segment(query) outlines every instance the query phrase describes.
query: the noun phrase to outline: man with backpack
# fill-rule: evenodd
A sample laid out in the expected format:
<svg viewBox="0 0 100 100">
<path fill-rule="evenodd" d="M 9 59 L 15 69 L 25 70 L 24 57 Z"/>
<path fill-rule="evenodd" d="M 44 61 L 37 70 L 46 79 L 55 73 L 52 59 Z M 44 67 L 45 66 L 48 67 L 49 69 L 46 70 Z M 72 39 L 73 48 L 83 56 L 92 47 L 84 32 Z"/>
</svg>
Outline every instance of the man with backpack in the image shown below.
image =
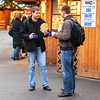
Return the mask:
<svg viewBox="0 0 100 100">
<path fill-rule="evenodd" d="M 38 64 L 40 68 L 40 72 L 42 84 L 44 90 L 51 91 L 51 89 L 48 85 L 47 71 L 46 64 L 45 49 L 46 51 L 45 43 L 43 37 L 47 37 L 48 35 L 48 33 L 45 29 L 43 34 L 40 30 L 40 26 L 44 23 L 46 22 L 41 18 L 40 17 L 40 8 L 36 6 L 32 8 L 32 16 L 26 19 L 22 24 L 22 26 L 20 30 L 20 36 L 24 39 L 25 45 L 25 49 L 27 52 L 28 56 L 29 70 L 29 74 L 30 86 L 29 91 L 34 91 L 36 86 L 35 73 L 35 60 L 37 55 L 37 58 Z"/>
<path fill-rule="evenodd" d="M 61 15 L 64 19 L 63 26 L 62 25 L 61 33 L 56 33 L 52 32 L 52 36 L 53 36 L 57 39 L 59 39 L 59 44 L 61 51 L 62 49 L 61 56 L 62 69 L 63 75 L 63 83 L 64 89 L 60 89 L 62 90 L 62 93 L 59 95 L 57 96 L 60 97 L 72 96 L 75 90 L 75 73 L 74 60 L 75 54 L 77 50 L 77 47 L 74 47 L 71 42 L 70 40 L 71 36 L 71 32 L 73 27 L 73 21 L 69 19 L 71 19 L 75 20 L 71 14 L 70 16 L 70 7 L 67 5 L 65 5 L 61 7 Z"/>
</svg>

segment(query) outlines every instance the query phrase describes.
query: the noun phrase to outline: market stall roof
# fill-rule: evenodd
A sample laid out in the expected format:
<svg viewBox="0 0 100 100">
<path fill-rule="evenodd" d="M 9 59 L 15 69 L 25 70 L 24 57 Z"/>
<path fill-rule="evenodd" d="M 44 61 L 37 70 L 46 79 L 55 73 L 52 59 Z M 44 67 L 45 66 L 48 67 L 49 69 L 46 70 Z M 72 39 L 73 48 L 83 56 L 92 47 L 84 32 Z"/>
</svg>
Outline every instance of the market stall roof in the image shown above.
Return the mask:
<svg viewBox="0 0 100 100">
<path fill-rule="evenodd" d="M 12 1 L 23 2 L 37 2 L 39 0 L 14 0 Z"/>
<path fill-rule="evenodd" d="M 4 4 L 4 1 L 2 0 L 0 0 L 0 5 Z"/>
<path fill-rule="evenodd" d="M 35 4 L 36 6 L 36 2 L 40 0 L 12 0 L 16 2 L 21 2 L 27 4 Z"/>
<path fill-rule="evenodd" d="M 15 2 L 10 2 L 7 4 L 2 0 L 0 0 L 0 10 L 10 9 L 15 10 L 19 9 L 22 10 L 26 7 L 31 7 L 35 5 L 36 4 L 34 4 L 30 5 L 32 4 L 29 5 L 24 3 L 20 4 L 19 3 L 14 1 Z"/>
</svg>

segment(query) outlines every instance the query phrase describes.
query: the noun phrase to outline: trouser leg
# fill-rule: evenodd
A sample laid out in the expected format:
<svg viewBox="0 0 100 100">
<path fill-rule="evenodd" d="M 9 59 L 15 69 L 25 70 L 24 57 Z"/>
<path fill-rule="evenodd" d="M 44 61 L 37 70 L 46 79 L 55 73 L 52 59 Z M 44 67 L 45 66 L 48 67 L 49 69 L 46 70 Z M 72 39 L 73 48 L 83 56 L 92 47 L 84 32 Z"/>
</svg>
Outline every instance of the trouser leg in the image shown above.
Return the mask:
<svg viewBox="0 0 100 100">
<path fill-rule="evenodd" d="M 40 69 L 40 72 L 42 84 L 43 87 L 46 87 L 48 84 L 47 72 L 46 63 L 45 52 L 41 52 L 41 48 L 39 47 L 37 47 L 37 58 Z"/>
<path fill-rule="evenodd" d="M 28 53 L 28 57 L 29 69 L 29 76 L 30 86 L 36 86 L 35 75 L 35 52 L 26 52 Z"/>
<path fill-rule="evenodd" d="M 14 57 L 15 59 L 19 59 L 19 56 L 20 46 L 17 46 L 15 49 Z"/>
</svg>

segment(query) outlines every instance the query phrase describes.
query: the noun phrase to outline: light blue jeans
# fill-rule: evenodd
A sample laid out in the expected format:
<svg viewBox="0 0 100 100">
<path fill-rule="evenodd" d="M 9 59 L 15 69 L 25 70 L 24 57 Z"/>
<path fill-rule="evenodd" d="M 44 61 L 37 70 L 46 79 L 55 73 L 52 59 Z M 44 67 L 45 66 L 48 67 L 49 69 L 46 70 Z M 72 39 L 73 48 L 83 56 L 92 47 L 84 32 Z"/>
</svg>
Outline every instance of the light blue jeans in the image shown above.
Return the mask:
<svg viewBox="0 0 100 100">
<path fill-rule="evenodd" d="M 36 47 L 36 48 L 35 52 L 26 52 L 28 53 L 28 57 L 29 69 L 29 74 L 30 86 L 36 86 L 35 75 L 35 59 L 37 54 L 37 58 L 38 64 L 40 68 L 40 72 L 42 84 L 43 87 L 46 87 L 48 84 L 47 74 L 46 63 L 45 52 L 41 52 L 41 48 L 40 47 Z"/>
<path fill-rule="evenodd" d="M 62 51 L 61 54 L 61 61 L 62 65 L 63 79 L 64 92 L 69 94 L 73 94 L 73 93 L 75 89 L 75 73 L 74 60 L 75 54 L 77 50 L 76 51 L 70 50 L 68 51 Z"/>
</svg>

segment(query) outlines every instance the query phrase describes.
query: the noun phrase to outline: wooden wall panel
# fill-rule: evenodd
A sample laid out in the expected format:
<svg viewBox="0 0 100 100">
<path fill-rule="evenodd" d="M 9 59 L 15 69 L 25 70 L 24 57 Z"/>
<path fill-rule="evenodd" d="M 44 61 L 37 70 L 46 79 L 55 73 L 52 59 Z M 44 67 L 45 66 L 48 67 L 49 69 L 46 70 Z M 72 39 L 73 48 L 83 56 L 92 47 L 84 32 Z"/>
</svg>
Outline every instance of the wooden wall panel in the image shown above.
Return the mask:
<svg viewBox="0 0 100 100">
<path fill-rule="evenodd" d="M 84 27 L 86 36 L 86 38 L 83 46 L 80 46 L 78 49 L 79 55 L 78 53 L 78 58 L 79 62 L 77 68 L 78 66 L 77 75 L 80 76 L 93 78 L 97 78 L 100 79 L 100 13 L 99 8 L 100 10 L 100 0 L 97 0 L 97 10 L 96 14 L 97 12 L 96 19 L 96 27 Z M 52 37 L 49 37 L 45 40 L 46 44 L 46 49 L 47 47 L 46 51 L 47 63 L 56 63 L 57 59 L 57 40 Z M 46 18 L 46 22 L 47 22 L 49 26 L 49 30 L 51 30 L 52 22 L 52 0 L 47 0 L 46 4 L 47 8 L 46 6 L 47 11 L 46 16 L 47 16 Z"/>
<path fill-rule="evenodd" d="M 11 10 L 5 10 L 5 24 L 8 25 L 9 25 L 10 21 L 10 14 Z"/>
<path fill-rule="evenodd" d="M 96 78 L 100 79 L 100 10 L 99 12 L 100 6 L 100 0 L 97 0 L 97 10 L 96 14 L 97 12 L 96 19 L 96 27 L 90 27 L 92 28 L 88 27 L 84 27 L 86 35 L 86 40 L 85 38 L 84 46 L 79 47 L 79 50 L 78 48 L 79 52 L 78 59 L 79 59 L 78 68 L 78 74 L 79 76 L 83 76 L 87 77 Z"/>
<path fill-rule="evenodd" d="M 47 63 L 52 64 L 57 62 L 57 40 L 56 39 L 52 37 L 48 37 L 45 42 L 46 42 L 46 57 Z"/>
<path fill-rule="evenodd" d="M 46 59 L 47 63 L 56 63 L 57 57 L 57 40 L 56 39 L 52 37 L 48 37 L 45 41 L 46 45 Z M 46 5 L 46 13 L 47 11 L 46 15 L 47 17 L 46 16 L 46 21 L 49 26 L 49 30 L 53 29 L 52 28 L 52 0 L 47 0 Z"/>
</svg>

